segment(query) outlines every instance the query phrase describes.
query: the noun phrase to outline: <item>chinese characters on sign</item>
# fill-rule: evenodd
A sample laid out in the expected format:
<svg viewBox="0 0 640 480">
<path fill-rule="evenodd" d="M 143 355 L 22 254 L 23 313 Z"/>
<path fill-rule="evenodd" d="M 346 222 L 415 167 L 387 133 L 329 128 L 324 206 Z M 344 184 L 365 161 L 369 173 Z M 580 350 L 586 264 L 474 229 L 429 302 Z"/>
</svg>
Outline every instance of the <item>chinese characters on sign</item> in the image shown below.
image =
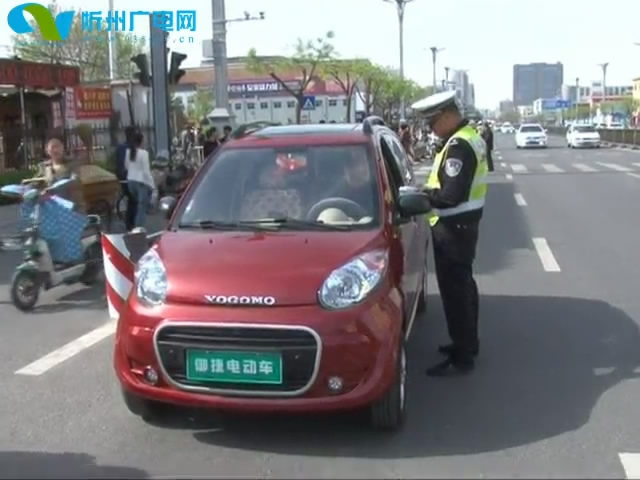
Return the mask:
<svg viewBox="0 0 640 480">
<path fill-rule="evenodd" d="M 167 32 L 180 31 L 187 31 L 194 32 L 196 29 L 196 10 L 158 11 L 106 11 L 98 10 L 96 11 L 82 11 L 82 30 L 86 32 L 98 31 L 131 32 L 135 29 L 137 17 L 144 17 L 144 27 L 151 15 L 154 27 Z"/>
<path fill-rule="evenodd" d="M 215 358 L 208 359 L 204 358 L 197 358 L 194 365 L 196 372 L 201 373 L 229 374 L 236 375 L 246 375 L 251 376 L 264 375 L 268 376 L 274 373 L 274 365 L 272 361 L 264 360 L 259 361 L 248 359 L 243 360 Z"/>
<path fill-rule="evenodd" d="M 76 118 L 110 118 L 112 111 L 111 92 L 109 88 L 80 88 L 75 91 L 76 103 Z"/>
<path fill-rule="evenodd" d="M 80 76 L 78 68 L 66 66 L 4 59 L 0 59 L 0 85 L 12 85 L 24 87 L 41 88 L 59 88 L 76 86 L 79 82 Z"/>
</svg>

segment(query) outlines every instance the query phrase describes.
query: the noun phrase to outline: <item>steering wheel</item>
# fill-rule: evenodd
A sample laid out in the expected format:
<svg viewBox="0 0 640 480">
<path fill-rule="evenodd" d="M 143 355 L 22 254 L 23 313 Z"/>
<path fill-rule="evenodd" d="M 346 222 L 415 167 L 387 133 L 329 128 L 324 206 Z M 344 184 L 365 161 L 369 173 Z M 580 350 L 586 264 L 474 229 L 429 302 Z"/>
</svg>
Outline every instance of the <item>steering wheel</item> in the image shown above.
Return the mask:
<svg viewBox="0 0 640 480">
<path fill-rule="evenodd" d="M 368 215 L 365 209 L 356 202 L 346 198 L 340 197 L 330 197 L 322 200 L 313 205 L 309 210 L 307 214 L 307 220 L 315 221 L 321 212 L 329 208 L 337 208 L 343 211 L 347 215 L 358 220 Z"/>
</svg>

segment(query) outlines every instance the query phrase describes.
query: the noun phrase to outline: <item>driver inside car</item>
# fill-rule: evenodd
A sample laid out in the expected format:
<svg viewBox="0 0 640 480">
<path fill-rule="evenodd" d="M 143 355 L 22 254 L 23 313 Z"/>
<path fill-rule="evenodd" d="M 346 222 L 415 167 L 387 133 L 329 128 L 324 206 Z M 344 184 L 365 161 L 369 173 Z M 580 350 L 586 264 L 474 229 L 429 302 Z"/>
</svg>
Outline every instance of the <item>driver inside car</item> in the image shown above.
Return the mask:
<svg viewBox="0 0 640 480">
<path fill-rule="evenodd" d="M 357 221 L 370 221 L 372 213 L 375 209 L 373 203 L 375 197 L 372 190 L 372 176 L 369 164 L 364 152 L 358 151 L 351 151 L 344 164 L 344 179 L 341 190 L 337 195 L 357 203 L 368 214 L 360 218 L 353 219 Z"/>
</svg>

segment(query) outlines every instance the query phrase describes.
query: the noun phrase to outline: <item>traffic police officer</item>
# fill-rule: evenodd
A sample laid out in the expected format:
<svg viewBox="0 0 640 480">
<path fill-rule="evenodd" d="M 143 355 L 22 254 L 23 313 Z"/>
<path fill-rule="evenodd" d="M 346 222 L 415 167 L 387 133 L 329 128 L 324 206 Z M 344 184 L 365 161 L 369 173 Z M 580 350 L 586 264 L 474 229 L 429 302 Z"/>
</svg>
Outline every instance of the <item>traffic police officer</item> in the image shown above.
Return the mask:
<svg viewBox="0 0 640 480">
<path fill-rule="evenodd" d="M 435 94 L 413 104 L 412 108 L 429 123 L 432 130 L 441 140 L 430 175 L 425 185 L 424 192 L 430 199 L 433 209 L 428 219 L 432 233 L 436 274 L 452 344 L 439 346 L 439 352 L 446 355 L 447 359 L 428 369 L 427 374 L 433 376 L 441 376 L 471 372 L 474 366 L 474 358 L 479 352 L 478 327 L 479 303 L 477 287 L 472 270 L 487 188 L 487 175 L 486 146 L 484 140 L 462 115 L 455 93 L 447 91 Z"/>
</svg>

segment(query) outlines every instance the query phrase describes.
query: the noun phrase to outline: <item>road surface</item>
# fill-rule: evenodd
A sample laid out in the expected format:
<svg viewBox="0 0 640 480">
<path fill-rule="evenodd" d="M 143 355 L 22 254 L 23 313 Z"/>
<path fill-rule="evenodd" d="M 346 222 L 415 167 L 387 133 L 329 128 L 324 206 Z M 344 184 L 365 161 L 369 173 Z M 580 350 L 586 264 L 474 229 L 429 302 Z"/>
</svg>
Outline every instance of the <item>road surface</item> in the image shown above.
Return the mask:
<svg viewBox="0 0 640 480">
<path fill-rule="evenodd" d="M 223 417 L 199 412 L 177 411 L 160 424 L 149 425 L 130 415 L 122 404 L 111 366 L 112 324 L 108 326 L 102 289 L 62 288 L 45 294 L 34 314 L 19 314 L 8 302 L 7 284 L 18 256 L 3 256 L 0 269 L 0 368 L 4 379 L 0 412 L 0 477 L 165 477 L 356 478 L 567 477 L 640 478 L 640 296 L 638 291 L 640 262 L 640 153 L 611 149 L 571 151 L 553 136 L 548 150 L 517 151 L 511 135 L 497 135 L 497 149 L 476 267 L 481 294 L 481 352 L 475 373 L 467 378 L 430 379 L 422 371 L 438 358 L 435 347 L 446 339 L 442 311 L 433 276 L 427 314 L 420 319 L 410 346 L 411 363 L 409 421 L 404 431 L 392 436 L 376 434 L 362 427 L 356 414 L 328 417 Z M 37 361 L 40 375 L 16 374 Z M 55 357 L 44 357 L 73 341 Z M 4 209 L 0 221 L 11 216 Z"/>
</svg>

